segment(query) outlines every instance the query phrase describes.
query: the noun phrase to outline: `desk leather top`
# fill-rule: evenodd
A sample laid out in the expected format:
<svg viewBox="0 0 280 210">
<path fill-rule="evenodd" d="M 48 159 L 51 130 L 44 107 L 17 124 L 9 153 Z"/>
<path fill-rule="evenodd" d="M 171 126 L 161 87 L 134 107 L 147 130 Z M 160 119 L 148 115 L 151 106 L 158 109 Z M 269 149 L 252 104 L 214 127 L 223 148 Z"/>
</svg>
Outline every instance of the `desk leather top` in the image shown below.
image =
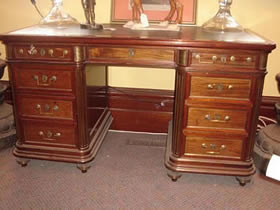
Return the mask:
<svg viewBox="0 0 280 210">
<path fill-rule="evenodd" d="M 181 27 L 181 31 L 152 31 L 132 30 L 116 24 L 108 24 L 104 26 L 105 30 L 95 31 L 96 30 L 81 29 L 79 25 L 76 25 L 63 28 L 57 28 L 38 25 L 25 28 L 0 35 L 0 39 L 4 42 L 11 41 L 26 41 L 31 39 L 34 41 L 73 43 L 102 44 L 122 44 L 143 45 L 181 47 L 211 47 L 220 48 L 224 47 L 246 49 L 259 49 L 271 51 L 276 47 L 275 43 L 260 36 L 249 30 L 245 30 L 244 32 L 227 32 L 225 33 L 209 32 L 204 31 L 201 27 L 195 26 L 189 26 Z M 46 35 L 48 38 L 46 41 Z"/>
</svg>

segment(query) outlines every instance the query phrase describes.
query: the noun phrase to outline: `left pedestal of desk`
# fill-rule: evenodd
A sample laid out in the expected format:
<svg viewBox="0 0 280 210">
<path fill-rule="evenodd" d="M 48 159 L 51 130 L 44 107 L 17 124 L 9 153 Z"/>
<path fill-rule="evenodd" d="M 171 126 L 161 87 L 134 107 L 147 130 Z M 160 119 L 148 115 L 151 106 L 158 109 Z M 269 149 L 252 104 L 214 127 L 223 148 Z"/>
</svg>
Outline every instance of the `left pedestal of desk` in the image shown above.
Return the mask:
<svg viewBox="0 0 280 210">
<path fill-rule="evenodd" d="M 17 142 L 14 154 L 22 166 L 26 165 L 29 159 L 37 159 L 59 161 L 75 163 L 82 172 L 86 172 L 89 167 L 88 163 L 94 159 L 110 126 L 112 119 L 111 113 L 109 112 L 106 98 L 107 92 L 106 86 L 99 88 L 98 93 L 103 95 L 103 103 L 97 103 L 101 106 L 96 109 L 95 119 L 88 119 L 88 98 L 83 50 L 82 46 L 73 46 L 65 44 L 48 44 L 44 43 L 28 44 L 20 42 L 21 43 L 6 43 L 10 81 L 12 86 L 14 107 L 14 111 L 17 133 Z"/>
</svg>

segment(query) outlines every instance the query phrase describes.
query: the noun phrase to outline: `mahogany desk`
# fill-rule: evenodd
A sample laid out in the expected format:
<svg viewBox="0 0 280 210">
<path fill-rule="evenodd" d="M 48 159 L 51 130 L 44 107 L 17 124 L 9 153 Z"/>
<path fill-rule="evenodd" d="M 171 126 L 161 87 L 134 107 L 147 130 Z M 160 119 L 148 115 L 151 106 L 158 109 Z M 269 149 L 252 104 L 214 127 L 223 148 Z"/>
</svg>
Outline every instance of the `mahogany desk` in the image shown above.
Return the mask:
<svg viewBox="0 0 280 210">
<path fill-rule="evenodd" d="M 205 32 L 199 27 L 182 27 L 180 32 L 154 31 L 133 31 L 118 25 L 106 25 L 116 30 L 91 31 L 74 27 L 59 29 L 35 26 L 1 35 L 0 39 L 6 46 L 9 73 L 13 94 L 14 110 L 18 139 L 14 153 L 23 166 L 32 158 L 76 163 L 83 172 L 87 171 L 89 162 L 93 160 L 113 120 L 107 98 L 107 77 L 106 70 L 96 70 L 92 75 L 104 82 L 94 86 L 98 96 L 91 105 L 88 98 L 85 67 L 89 64 L 108 66 L 109 65 L 147 67 L 162 67 L 176 70 L 174 116 L 169 128 L 165 165 L 168 169 L 168 175 L 175 181 L 184 172 L 230 175 L 238 177 L 240 184 L 245 185 L 255 171 L 251 154 L 253 148 L 268 54 L 275 48 L 275 44 L 249 31 L 238 33 L 229 33 L 221 34 Z M 89 112 L 96 117 L 88 119 Z"/>
</svg>

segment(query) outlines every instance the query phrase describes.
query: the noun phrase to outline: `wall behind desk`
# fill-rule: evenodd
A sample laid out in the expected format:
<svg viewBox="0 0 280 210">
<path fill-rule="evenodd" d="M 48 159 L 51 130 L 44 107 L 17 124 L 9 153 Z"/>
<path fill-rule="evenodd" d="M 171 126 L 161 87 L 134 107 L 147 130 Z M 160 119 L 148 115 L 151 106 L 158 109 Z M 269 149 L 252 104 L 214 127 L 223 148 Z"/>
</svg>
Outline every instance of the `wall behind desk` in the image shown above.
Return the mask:
<svg viewBox="0 0 280 210">
<path fill-rule="evenodd" d="M 276 44 L 280 43 L 280 30 L 278 20 L 280 20 L 280 0 L 270 0 L 266 1 L 258 0 L 233 0 L 232 14 L 241 25 L 254 31 L 269 39 L 273 40 Z M 161 89 L 173 89 L 174 85 L 174 70 L 163 69 L 159 75 L 159 69 L 149 69 L 121 68 L 113 67 L 109 69 L 109 77 L 110 75 L 109 85 L 115 86 L 126 87 Z M 0 11 L 0 33 L 2 33 L 39 23 L 40 18 L 30 1 L 16 0 L 11 0 L 7 1 L 1 0 Z M 268 70 L 268 74 L 265 81 L 264 91 L 264 95 L 269 96 L 279 96 L 276 86 L 275 75 L 279 72 L 280 60 L 280 48 L 277 48 L 269 57 Z M 210 18 L 217 12 L 218 4 L 218 0 L 198 0 L 197 9 L 197 25 L 201 25 Z M 101 23 L 110 23 L 111 0 L 96 0 L 96 22 Z M 83 11 L 80 0 L 64 0 L 64 7 L 66 11 L 81 22 L 85 22 Z M 37 4 L 43 14 L 47 14 L 51 5 L 51 0 L 37 0 Z M 0 47 L 1 58 L 5 58 L 5 50 L 2 44 Z M 7 73 L 3 79 L 8 79 Z"/>
</svg>

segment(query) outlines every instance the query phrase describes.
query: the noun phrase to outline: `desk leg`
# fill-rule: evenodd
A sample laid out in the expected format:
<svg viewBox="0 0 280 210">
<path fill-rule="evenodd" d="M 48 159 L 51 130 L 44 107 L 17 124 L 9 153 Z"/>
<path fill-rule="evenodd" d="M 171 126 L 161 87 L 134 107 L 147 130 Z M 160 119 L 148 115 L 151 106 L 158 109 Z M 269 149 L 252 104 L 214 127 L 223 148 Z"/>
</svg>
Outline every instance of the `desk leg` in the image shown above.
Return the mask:
<svg viewBox="0 0 280 210">
<path fill-rule="evenodd" d="M 26 167 L 28 163 L 30 160 L 29 159 L 21 158 L 16 158 L 17 163 L 21 165 L 22 167 Z"/>
<path fill-rule="evenodd" d="M 90 167 L 89 163 L 84 163 L 82 164 L 77 164 L 77 168 L 81 170 L 82 173 L 86 173 L 87 171 Z"/>
</svg>

